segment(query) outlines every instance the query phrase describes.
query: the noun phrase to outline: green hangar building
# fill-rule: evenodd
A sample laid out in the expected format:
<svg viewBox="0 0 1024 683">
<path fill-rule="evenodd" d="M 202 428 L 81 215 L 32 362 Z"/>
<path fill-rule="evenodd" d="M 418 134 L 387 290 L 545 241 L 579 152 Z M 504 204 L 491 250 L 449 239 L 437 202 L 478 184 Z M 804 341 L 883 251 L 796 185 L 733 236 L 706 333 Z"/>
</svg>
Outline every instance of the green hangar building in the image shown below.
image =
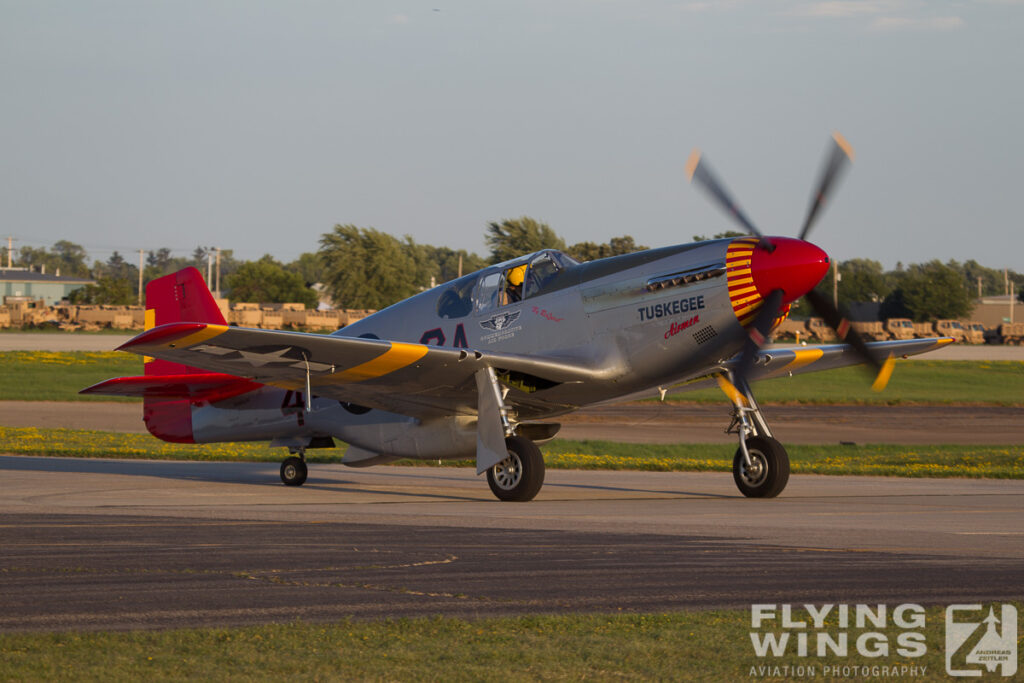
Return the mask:
<svg viewBox="0 0 1024 683">
<path fill-rule="evenodd" d="M 94 280 L 86 278 L 54 275 L 16 268 L 0 268 L 0 304 L 43 299 L 46 306 L 52 306 L 64 299 L 73 291 L 90 284 L 94 284 Z"/>
</svg>

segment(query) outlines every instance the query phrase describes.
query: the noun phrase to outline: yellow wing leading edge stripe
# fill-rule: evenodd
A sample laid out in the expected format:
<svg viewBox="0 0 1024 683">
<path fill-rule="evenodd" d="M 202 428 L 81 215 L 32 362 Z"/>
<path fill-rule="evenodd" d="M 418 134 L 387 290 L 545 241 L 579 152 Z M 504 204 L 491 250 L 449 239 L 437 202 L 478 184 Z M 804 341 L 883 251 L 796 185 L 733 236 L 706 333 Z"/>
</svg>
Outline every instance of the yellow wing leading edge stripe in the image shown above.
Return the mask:
<svg viewBox="0 0 1024 683">
<path fill-rule="evenodd" d="M 204 328 L 186 336 L 173 340 L 163 345 L 174 348 L 184 348 L 204 342 L 229 330 L 229 326 L 223 325 L 207 324 Z"/>
<path fill-rule="evenodd" d="M 794 359 L 780 370 L 790 372 L 813 363 L 819 360 L 823 357 L 824 353 L 822 349 L 796 349 L 794 352 Z"/>
<path fill-rule="evenodd" d="M 416 362 L 425 356 L 429 349 L 426 345 L 393 342 L 388 350 L 381 355 L 371 360 L 343 371 L 337 372 L 330 376 L 330 381 L 342 383 L 349 382 L 357 382 L 382 376 L 403 368 Z"/>
</svg>

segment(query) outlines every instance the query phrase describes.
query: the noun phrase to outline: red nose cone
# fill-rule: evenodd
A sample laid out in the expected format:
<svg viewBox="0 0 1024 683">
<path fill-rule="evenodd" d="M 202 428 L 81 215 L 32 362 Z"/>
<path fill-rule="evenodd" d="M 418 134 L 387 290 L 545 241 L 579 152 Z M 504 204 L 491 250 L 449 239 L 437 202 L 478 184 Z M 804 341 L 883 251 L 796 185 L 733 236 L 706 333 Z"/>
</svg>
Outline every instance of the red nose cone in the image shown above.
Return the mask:
<svg viewBox="0 0 1024 683">
<path fill-rule="evenodd" d="M 771 236 L 770 240 L 775 248 L 772 252 L 758 247 L 753 249 L 750 265 L 751 275 L 754 284 L 761 297 L 767 297 L 769 293 L 776 289 L 784 290 L 783 304 L 791 303 L 811 290 L 822 280 L 829 268 L 829 258 L 825 252 L 813 244 L 797 239 Z"/>
</svg>

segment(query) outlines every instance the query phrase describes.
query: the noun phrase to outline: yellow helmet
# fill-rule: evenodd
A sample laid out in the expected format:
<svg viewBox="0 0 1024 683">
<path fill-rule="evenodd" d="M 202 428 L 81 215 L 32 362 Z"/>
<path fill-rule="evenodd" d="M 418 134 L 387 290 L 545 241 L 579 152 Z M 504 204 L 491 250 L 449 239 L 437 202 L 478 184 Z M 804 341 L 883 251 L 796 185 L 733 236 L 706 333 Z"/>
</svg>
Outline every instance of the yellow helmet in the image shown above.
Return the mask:
<svg viewBox="0 0 1024 683">
<path fill-rule="evenodd" d="M 522 284 L 524 279 L 526 267 L 527 266 L 523 265 L 514 268 L 510 270 L 507 276 L 507 282 L 513 286 L 518 286 Z"/>
</svg>

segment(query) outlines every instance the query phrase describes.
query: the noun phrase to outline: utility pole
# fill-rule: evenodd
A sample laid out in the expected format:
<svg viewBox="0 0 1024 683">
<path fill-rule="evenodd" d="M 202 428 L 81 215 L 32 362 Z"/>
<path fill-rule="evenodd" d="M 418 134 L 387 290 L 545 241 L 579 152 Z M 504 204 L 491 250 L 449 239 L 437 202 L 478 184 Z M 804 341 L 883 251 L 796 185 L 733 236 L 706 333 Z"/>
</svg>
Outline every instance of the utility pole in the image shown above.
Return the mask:
<svg viewBox="0 0 1024 683">
<path fill-rule="evenodd" d="M 460 277 L 460 279 L 463 273 L 463 257 L 461 253 L 459 254 L 458 277 Z"/>
<path fill-rule="evenodd" d="M 216 251 L 216 285 L 215 283 L 216 298 L 221 298 L 221 290 L 220 286 L 221 274 L 221 248 L 217 246 Z"/>
<path fill-rule="evenodd" d="M 841 276 L 839 272 L 839 262 L 834 259 L 833 264 L 834 268 L 833 273 L 833 299 L 834 307 L 838 310 L 838 283 L 841 279 Z"/>
<path fill-rule="evenodd" d="M 212 282 L 212 272 L 213 258 L 213 254 L 212 250 L 207 252 L 207 272 L 206 281 L 208 288 Z"/>
<path fill-rule="evenodd" d="M 143 280 L 144 260 L 143 262 L 144 253 L 144 249 L 139 249 L 139 270 L 138 293 L 138 304 L 140 307 L 143 303 Z"/>
<path fill-rule="evenodd" d="M 1010 308 L 1009 313 L 1009 320 L 1012 325 L 1014 322 L 1014 287 L 1015 283 L 1011 280 L 1009 287 L 1010 296 L 1009 299 L 1009 304 Z"/>
<path fill-rule="evenodd" d="M 978 290 L 978 296 L 979 300 L 983 296 L 982 291 L 982 276 L 978 276 L 977 278 Z"/>
<path fill-rule="evenodd" d="M 13 237 L 8 235 L 8 246 L 7 250 L 8 254 L 8 260 L 7 267 L 12 269 L 13 265 Z"/>
<path fill-rule="evenodd" d="M 1010 287 L 1009 289 L 1008 269 L 1004 267 L 1004 295 L 1009 293 Z"/>
</svg>

